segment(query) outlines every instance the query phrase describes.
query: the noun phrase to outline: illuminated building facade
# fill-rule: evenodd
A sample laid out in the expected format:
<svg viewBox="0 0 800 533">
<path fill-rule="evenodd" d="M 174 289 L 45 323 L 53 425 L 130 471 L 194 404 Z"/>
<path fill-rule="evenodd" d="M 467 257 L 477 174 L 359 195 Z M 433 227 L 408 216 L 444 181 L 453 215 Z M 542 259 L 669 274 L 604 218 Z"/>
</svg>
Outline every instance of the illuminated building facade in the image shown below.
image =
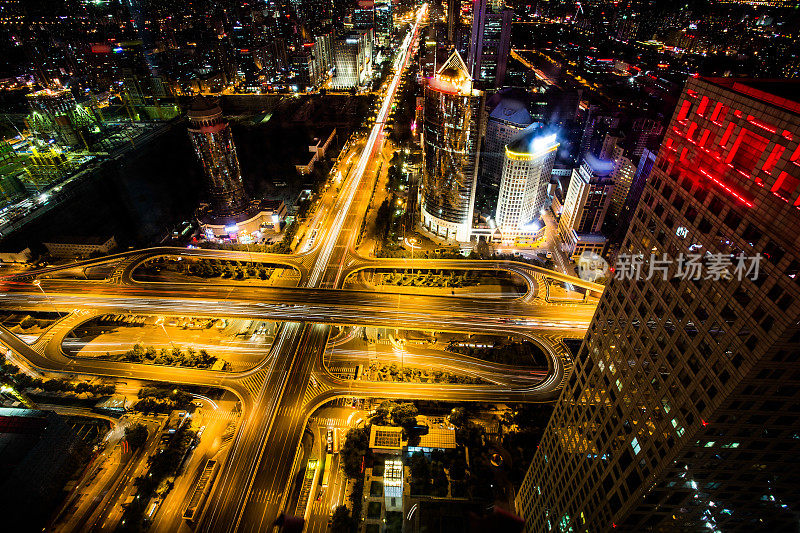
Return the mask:
<svg viewBox="0 0 800 533">
<path fill-rule="evenodd" d="M 394 28 L 393 17 L 393 11 L 392 0 L 380 0 L 375 3 L 375 27 L 376 39 L 380 41 L 383 44 L 388 45 Z"/>
<path fill-rule="evenodd" d="M 479 159 L 479 150 L 484 101 L 484 92 L 474 89 L 466 67 L 458 52 L 454 51 L 434 77 L 430 79 L 425 89 L 423 129 L 423 182 L 421 208 L 423 226 L 432 233 L 447 240 L 469 242 L 471 234 Z"/>
<path fill-rule="evenodd" d="M 517 510 L 525 517 L 527 531 L 792 531 L 797 529 L 800 500 L 800 433 L 796 424 L 800 393 L 800 110 L 799 82 L 688 78 L 620 252 L 648 257 L 640 281 L 614 278 L 606 288 L 568 380 L 517 497 Z M 702 277 L 677 271 L 681 253 L 704 256 Z M 649 258 L 667 254 L 667 270 L 645 281 L 648 271 L 659 266 Z M 709 269 L 717 259 L 731 275 L 717 280 Z"/>
<path fill-rule="evenodd" d="M 228 123 L 223 117 L 221 108 L 216 100 L 199 96 L 193 102 L 188 111 L 189 124 L 188 131 L 197 156 L 203 167 L 207 181 L 207 190 L 213 212 L 219 216 L 235 217 L 248 209 L 249 201 L 244 189 L 236 150 Z"/>
<path fill-rule="evenodd" d="M 334 89 L 348 89 L 365 85 L 372 73 L 372 59 L 374 30 L 371 28 L 353 31 L 338 39 L 334 43 L 334 59 L 335 71 L 331 84 Z"/>
<path fill-rule="evenodd" d="M 540 219 L 540 212 L 544 207 L 547 197 L 547 191 L 558 145 L 555 134 L 545 135 L 537 125 L 529 128 L 505 148 L 502 178 L 495 218 L 497 226 L 500 230 L 503 242 L 514 243 L 520 236 L 526 236 L 526 240 L 537 238 L 544 231 L 545 225 Z"/>
</svg>

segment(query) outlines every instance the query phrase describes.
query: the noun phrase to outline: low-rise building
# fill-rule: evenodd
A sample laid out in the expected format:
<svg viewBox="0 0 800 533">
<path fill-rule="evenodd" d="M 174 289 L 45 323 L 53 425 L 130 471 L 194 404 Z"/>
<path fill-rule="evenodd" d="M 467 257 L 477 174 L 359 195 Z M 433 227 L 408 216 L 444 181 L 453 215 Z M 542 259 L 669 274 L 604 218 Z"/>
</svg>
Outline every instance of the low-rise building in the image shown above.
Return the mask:
<svg viewBox="0 0 800 533">
<path fill-rule="evenodd" d="M 30 261 L 33 257 L 30 248 L 25 248 L 18 252 L 10 252 L 4 251 L 0 252 L 0 263 L 26 263 Z"/>
<path fill-rule="evenodd" d="M 308 148 L 308 153 L 305 153 L 301 160 L 295 163 L 295 168 L 300 175 L 307 175 L 313 172 L 315 164 L 319 160 L 324 159 L 326 152 L 330 146 L 336 134 L 336 128 L 333 129 L 318 137 L 313 138 Z"/>
<path fill-rule="evenodd" d="M 58 238 L 44 244 L 51 256 L 56 257 L 72 257 L 85 256 L 97 253 L 104 254 L 108 253 L 116 248 L 117 244 L 113 235 L 109 236 L 74 237 L 64 237 Z"/>
<path fill-rule="evenodd" d="M 215 216 L 207 204 L 201 204 L 197 212 L 197 217 L 204 235 L 208 239 L 233 239 L 244 243 L 260 241 L 264 233 L 274 233 L 280 231 L 281 225 L 287 218 L 288 209 L 282 200 L 253 200 L 247 212 L 250 216 L 244 220 L 238 221 L 230 217 L 220 216 Z"/>
</svg>

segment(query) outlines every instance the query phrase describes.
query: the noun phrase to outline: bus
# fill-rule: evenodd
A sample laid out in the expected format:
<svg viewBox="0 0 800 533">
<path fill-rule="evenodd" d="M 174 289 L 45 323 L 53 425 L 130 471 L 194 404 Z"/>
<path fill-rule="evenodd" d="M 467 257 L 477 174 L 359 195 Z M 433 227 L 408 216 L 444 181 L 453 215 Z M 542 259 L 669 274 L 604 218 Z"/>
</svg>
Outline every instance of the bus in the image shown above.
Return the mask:
<svg viewBox="0 0 800 533">
<path fill-rule="evenodd" d="M 328 485 L 333 457 L 333 453 L 328 453 L 326 456 L 323 474 L 322 479 L 322 488 L 326 488 Z"/>
</svg>

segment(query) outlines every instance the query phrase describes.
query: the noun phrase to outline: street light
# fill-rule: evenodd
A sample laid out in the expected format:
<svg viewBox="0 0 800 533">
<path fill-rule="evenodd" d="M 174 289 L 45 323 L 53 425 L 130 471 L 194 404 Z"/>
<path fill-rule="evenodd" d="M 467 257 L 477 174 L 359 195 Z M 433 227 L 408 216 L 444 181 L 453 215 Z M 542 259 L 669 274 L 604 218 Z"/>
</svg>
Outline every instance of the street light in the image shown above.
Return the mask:
<svg viewBox="0 0 800 533">
<path fill-rule="evenodd" d="M 43 289 L 41 286 L 41 280 L 37 279 L 33 281 L 33 285 L 37 286 L 42 293 L 50 303 L 53 308 L 56 312 L 58 314 L 59 318 L 63 317 L 54 304 L 52 300 Z"/>
<path fill-rule="evenodd" d="M 159 317 L 156 322 L 157 325 L 160 325 L 165 334 L 173 348 L 175 348 L 175 345 L 170 336 L 165 328 L 164 323 L 164 317 Z"/>
</svg>

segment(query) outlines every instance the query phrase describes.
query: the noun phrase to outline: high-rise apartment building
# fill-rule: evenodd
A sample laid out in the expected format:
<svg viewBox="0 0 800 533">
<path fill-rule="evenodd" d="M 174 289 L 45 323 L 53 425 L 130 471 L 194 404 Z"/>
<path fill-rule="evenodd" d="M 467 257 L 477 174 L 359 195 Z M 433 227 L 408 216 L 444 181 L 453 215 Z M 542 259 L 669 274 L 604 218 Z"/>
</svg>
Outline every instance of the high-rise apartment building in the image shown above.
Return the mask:
<svg viewBox="0 0 800 533">
<path fill-rule="evenodd" d="M 797 421 L 800 398 L 800 148 L 800 83 L 727 78 L 711 79 L 693 77 L 687 81 L 620 251 L 629 261 L 617 264 L 617 277 L 606 288 L 568 380 L 515 502 L 531 531 L 796 531 L 800 501 L 800 432 Z M 644 257 L 639 276 L 637 253 Z"/>
<path fill-rule="evenodd" d="M 614 182 L 612 175 L 614 167 L 613 162 L 599 159 L 588 152 L 579 167 L 573 170 L 559 221 L 558 231 L 563 250 L 570 256 L 578 256 L 585 251 L 599 253 L 603 250 L 606 240 L 600 233 L 602 226 L 611 204 Z"/>
<path fill-rule="evenodd" d="M 213 212 L 218 216 L 235 216 L 245 211 L 250 203 L 244 189 L 236 150 L 228 123 L 222 116 L 222 111 L 217 101 L 206 97 L 198 96 L 192 103 L 188 111 L 189 124 L 188 131 L 197 156 L 203 167 L 207 181 L 207 190 Z"/>
<path fill-rule="evenodd" d="M 545 227 L 540 218 L 547 199 L 547 191 L 558 145 L 555 134 L 546 134 L 540 126 L 534 125 L 524 131 L 505 147 L 503 168 L 495 219 L 503 242 L 512 243 L 523 237 L 527 240 L 536 238 Z"/>
<path fill-rule="evenodd" d="M 511 23 L 513 14 L 511 10 L 493 3 L 486 0 L 475 0 L 473 7 L 473 13 L 472 32 L 467 63 L 469 67 L 470 74 L 476 84 L 482 88 L 499 88 L 503 86 L 506 73 L 507 62 L 510 51 Z"/>
<path fill-rule="evenodd" d="M 484 93 L 474 88 L 466 66 L 458 52 L 454 51 L 434 77 L 429 79 L 425 89 L 423 129 L 423 175 L 420 206 L 423 226 L 429 231 L 445 239 L 463 242 L 469 241 L 472 227 L 479 159 L 481 124 L 483 117 Z"/>
</svg>

